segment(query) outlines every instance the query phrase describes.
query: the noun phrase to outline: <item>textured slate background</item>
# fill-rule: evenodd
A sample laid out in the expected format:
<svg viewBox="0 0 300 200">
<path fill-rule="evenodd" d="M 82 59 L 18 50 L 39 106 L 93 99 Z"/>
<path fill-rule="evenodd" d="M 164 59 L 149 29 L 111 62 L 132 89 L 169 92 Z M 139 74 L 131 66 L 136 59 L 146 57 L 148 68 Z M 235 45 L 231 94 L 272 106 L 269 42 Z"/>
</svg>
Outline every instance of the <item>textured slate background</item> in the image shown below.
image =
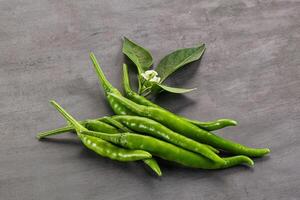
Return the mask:
<svg viewBox="0 0 300 200">
<path fill-rule="evenodd" d="M 53 199 L 101 199 L 105 200 L 138 199 L 193 199 L 208 200 L 228 199 L 232 200 L 249 199 L 257 200 L 270 199 L 300 199 L 299 147 L 300 88 L 300 1 L 179 1 L 88 1 L 42 0 L 38 1 L 2 0 L 0 6 L 0 128 L 1 132 L 0 149 L 0 199 L 10 200 Z M 105 72 L 113 84 L 120 87 L 121 67 L 123 56 L 121 52 L 121 36 L 128 36 L 151 50 L 157 62 L 164 55 L 174 49 L 193 46 L 201 41 L 205 42 L 208 48 L 201 62 L 194 63 L 169 80 L 170 85 L 180 85 L 186 87 L 198 87 L 197 91 L 183 96 L 173 95 L 161 95 L 156 101 L 173 111 L 187 116 L 204 120 L 209 120 L 221 117 L 228 117 L 236 119 L 240 122 L 240 126 L 219 131 L 221 135 L 255 147 L 270 147 L 273 153 L 264 159 L 256 159 L 255 168 L 240 167 L 219 171 L 190 170 L 171 165 L 165 162 L 161 164 L 164 175 L 161 179 L 150 173 L 141 163 L 120 163 L 99 157 L 82 147 L 73 135 L 67 134 L 41 143 L 34 138 L 38 132 L 64 125 L 64 121 L 48 103 L 48 99 L 55 99 L 77 118 L 82 119 L 111 114 L 97 80 L 87 54 L 92 50 L 101 61 Z"/>
</svg>

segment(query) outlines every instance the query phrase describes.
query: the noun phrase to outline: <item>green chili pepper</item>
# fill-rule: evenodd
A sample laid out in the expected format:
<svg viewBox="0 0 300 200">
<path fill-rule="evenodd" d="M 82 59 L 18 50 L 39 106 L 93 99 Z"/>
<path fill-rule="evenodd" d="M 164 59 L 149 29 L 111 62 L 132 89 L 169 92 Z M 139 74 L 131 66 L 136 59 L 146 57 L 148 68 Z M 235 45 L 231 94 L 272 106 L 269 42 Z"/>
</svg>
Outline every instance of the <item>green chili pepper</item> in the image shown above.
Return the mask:
<svg viewBox="0 0 300 200">
<path fill-rule="evenodd" d="M 80 139 L 85 146 L 91 150 L 104 157 L 107 157 L 113 160 L 116 160 L 125 162 L 142 160 L 146 159 L 150 159 L 152 156 L 151 154 L 143 150 L 130 150 L 118 147 L 100 138 L 98 138 L 86 135 L 80 134 L 78 131 L 77 134 Z M 82 123 L 89 126 L 97 127 L 94 125 L 96 124 L 105 124 L 101 122 L 99 123 L 97 122 L 99 121 L 94 121 L 96 122 L 90 122 Z M 39 139 L 46 137 L 45 135 L 39 135 Z M 106 127 L 107 126 L 103 126 L 105 130 Z M 73 129 L 72 125 L 69 126 Z"/>
<path fill-rule="evenodd" d="M 125 162 L 142 160 L 151 158 L 151 154 L 143 150 L 130 150 L 118 147 L 100 138 L 90 136 L 81 134 L 78 134 L 78 136 L 81 140 L 84 145 L 91 150 L 104 157 L 107 157 L 113 160 L 116 160 Z"/>
<path fill-rule="evenodd" d="M 146 98 L 145 97 L 138 94 L 131 89 L 130 84 L 128 73 L 128 69 L 126 64 L 123 64 L 123 87 L 127 98 L 128 98 L 138 104 L 148 106 L 164 109 Z M 212 131 L 224 128 L 230 126 L 236 126 L 237 124 L 238 123 L 234 120 L 230 119 L 219 119 L 215 121 L 205 122 L 198 121 L 196 120 L 192 120 L 182 116 L 177 116 L 182 119 L 187 121 L 203 129 L 208 131 Z"/>
<path fill-rule="evenodd" d="M 141 116 L 147 117 L 155 120 L 166 126 L 176 132 L 186 136 L 202 143 L 208 144 L 216 148 L 224 150 L 234 154 L 240 154 L 255 157 L 259 157 L 269 153 L 271 151 L 267 148 L 261 149 L 256 149 L 248 147 L 227 139 L 222 138 L 209 132 L 202 129 L 186 121 L 174 114 L 166 110 L 154 107 L 140 105 L 120 95 L 110 93 L 107 95 L 115 99 L 116 102 L 120 103 L 133 112 Z"/>
<path fill-rule="evenodd" d="M 240 164 L 245 164 L 252 165 L 254 164 L 252 160 L 246 156 L 236 156 L 228 158 L 224 158 L 225 164 L 216 163 L 200 155 L 186 150 L 176 146 L 160 140 L 147 136 L 137 134 L 129 133 L 109 134 L 98 132 L 93 131 L 89 131 L 78 122 L 61 107 L 54 101 L 51 101 L 52 105 L 62 114 L 67 121 L 73 125 L 78 133 L 81 134 L 97 137 L 102 139 L 127 148 L 132 149 L 142 149 L 152 153 L 152 154 L 167 160 L 176 162 L 184 166 L 189 167 L 207 169 L 215 169 L 226 168 Z"/>
<path fill-rule="evenodd" d="M 224 160 L 214 153 L 210 148 L 205 145 L 195 141 L 191 139 L 181 135 L 171 130 L 157 122 L 153 120 L 144 117 L 134 116 L 122 115 L 124 116 L 115 116 L 111 119 L 113 119 L 120 122 L 131 129 L 135 131 L 151 135 L 152 136 L 159 138 L 157 139 L 162 139 L 173 144 L 183 148 L 200 154 L 216 162 L 222 163 L 225 161 Z"/>
</svg>

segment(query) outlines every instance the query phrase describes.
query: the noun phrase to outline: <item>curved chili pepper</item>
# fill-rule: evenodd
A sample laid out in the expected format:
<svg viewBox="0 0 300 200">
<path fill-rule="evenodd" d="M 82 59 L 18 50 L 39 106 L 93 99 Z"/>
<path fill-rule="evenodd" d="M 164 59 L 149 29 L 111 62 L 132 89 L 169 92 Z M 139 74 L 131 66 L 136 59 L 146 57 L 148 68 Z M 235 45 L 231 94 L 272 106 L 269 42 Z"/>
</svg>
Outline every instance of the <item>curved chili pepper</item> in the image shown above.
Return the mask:
<svg viewBox="0 0 300 200">
<path fill-rule="evenodd" d="M 130 150 L 118 147 L 100 138 L 98 138 L 86 135 L 81 134 L 77 131 L 77 135 L 85 146 L 91 150 L 104 157 L 107 157 L 113 160 L 116 160 L 125 162 L 143 160 L 147 159 L 151 159 L 152 155 L 149 153 L 143 150 Z M 101 122 L 95 121 L 97 122 L 90 122 L 82 123 L 89 126 L 96 127 L 95 124 L 102 125 L 105 123 Z M 39 140 L 47 136 L 44 135 L 39 135 Z M 70 127 L 73 131 L 74 129 L 72 125 L 71 124 Z M 103 127 L 104 129 L 109 127 L 104 125 Z M 112 129 L 105 129 L 108 130 L 114 130 Z M 56 132 L 57 134 L 60 132 Z M 96 130 L 98 130 L 97 127 Z"/>
<path fill-rule="evenodd" d="M 91 150 L 104 157 L 107 157 L 113 160 L 121 161 L 125 162 L 143 160 L 152 158 L 151 154 L 143 150 L 130 150 L 118 147 L 100 138 L 93 137 L 88 135 L 78 134 L 78 136 L 81 140 L 84 145 Z"/>
<path fill-rule="evenodd" d="M 216 169 L 225 168 L 233 166 L 240 164 L 245 164 L 252 165 L 254 164 L 252 160 L 246 156 L 236 156 L 228 158 L 224 158 L 225 164 L 216 163 L 200 155 L 186 150 L 176 146 L 160 140 L 147 136 L 137 134 L 129 133 L 110 134 L 92 131 L 89 131 L 84 127 L 70 115 L 60 106 L 54 101 L 51 101 L 51 103 L 64 117 L 70 123 L 75 127 L 76 131 L 80 134 L 88 135 L 100 138 L 118 145 L 131 149 L 142 149 L 152 153 L 152 154 L 167 160 L 172 161 L 187 167 L 207 169 Z"/>
<path fill-rule="evenodd" d="M 259 157 L 269 153 L 270 151 L 268 148 L 258 149 L 248 147 L 227 139 L 222 138 L 210 132 L 204 130 L 182 119 L 176 115 L 166 110 L 154 107 L 140 105 L 120 95 L 117 95 L 110 93 L 107 95 L 110 96 L 120 103 L 133 112 L 141 116 L 150 118 L 155 120 L 166 126 L 176 132 L 186 136 L 202 143 L 208 144 L 216 148 L 224 150 L 234 154 L 240 154 L 255 157 Z"/>
<path fill-rule="evenodd" d="M 127 98 L 141 105 L 149 106 L 167 110 L 152 102 L 143 96 L 140 95 L 135 92 L 131 90 L 130 83 L 128 73 L 128 69 L 126 64 L 123 64 L 123 87 Z M 212 131 L 224 128 L 230 126 L 236 126 L 237 122 L 235 120 L 229 119 L 219 119 L 214 121 L 204 122 L 199 121 L 195 120 L 192 120 L 182 116 L 177 116 L 184 120 L 189 122 L 203 129 L 208 131 Z"/>
</svg>

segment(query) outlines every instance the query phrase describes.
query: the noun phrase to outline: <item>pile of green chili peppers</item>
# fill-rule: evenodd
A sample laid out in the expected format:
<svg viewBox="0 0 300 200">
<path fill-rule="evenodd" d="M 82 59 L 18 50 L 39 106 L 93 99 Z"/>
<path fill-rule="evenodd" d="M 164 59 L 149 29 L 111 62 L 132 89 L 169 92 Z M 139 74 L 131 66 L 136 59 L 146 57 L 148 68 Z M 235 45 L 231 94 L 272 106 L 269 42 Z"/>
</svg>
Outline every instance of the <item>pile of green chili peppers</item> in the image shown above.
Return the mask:
<svg viewBox="0 0 300 200">
<path fill-rule="evenodd" d="M 157 157 L 173 162 L 186 167 L 205 169 L 221 169 L 243 164 L 244 165 L 253 166 L 255 162 L 249 157 L 262 157 L 271 151 L 267 148 L 251 148 L 216 135 L 211 132 L 225 127 L 238 125 L 236 121 L 231 119 L 221 119 L 209 122 L 202 122 L 195 120 L 188 119 L 182 116 L 177 115 L 161 107 L 133 91 L 130 85 L 127 66 L 123 64 L 123 80 L 124 96 L 107 80 L 95 56 L 91 52 L 90 57 L 108 101 L 115 115 L 81 121 L 77 121 L 58 104 L 54 101 L 50 102 L 66 120 L 68 124 L 67 126 L 37 134 L 37 138 L 40 139 L 50 136 L 67 132 L 76 132 L 78 137 L 87 148 L 104 157 L 119 161 L 142 161 L 154 171 L 158 176 L 162 175 L 161 169 L 155 159 Z M 232 154 L 230 157 L 220 157 L 220 150 Z"/>
</svg>

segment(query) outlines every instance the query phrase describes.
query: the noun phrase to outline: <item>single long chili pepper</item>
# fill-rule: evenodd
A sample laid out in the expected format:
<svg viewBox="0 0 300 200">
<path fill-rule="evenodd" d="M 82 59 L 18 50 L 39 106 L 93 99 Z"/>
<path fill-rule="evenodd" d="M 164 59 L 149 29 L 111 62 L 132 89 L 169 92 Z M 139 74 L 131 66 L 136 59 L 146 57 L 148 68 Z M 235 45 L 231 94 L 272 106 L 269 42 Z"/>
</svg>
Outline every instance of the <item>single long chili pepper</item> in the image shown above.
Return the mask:
<svg viewBox="0 0 300 200">
<path fill-rule="evenodd" d="M 113 160 L 116 160 L 124 162 L 135 161 L 147 159 L 149 159 L 153 156 L 151 154 L 143 150 L 130 150 L 118 147 L 100 138 L 90 136 L 81 134 L 77 131 L 77 135 L 85 146 L 99 155 L 105 157 L 107 157 Z M 83 128 L 87 130 L 86 128 L 82 126 Z"/>
<path fill-rule="evenodd" d="M 81 134 L 78 135 L 84 145 L 91 150 L 104 157 L 107 157 L 113 160 L 121 161 L 126 162 L 142 160 L 149 159 L 152 157 L 151 154 L 143 150 L 130 150 L 118 147 L 100 138 L 90 136 Z"/>
<path fill-rule="evenodd" d="M 156 108 L 165 109 L 163 108 L 144 97 L 138 94 L 131 89 L 128 72 L 128 68 L 126 64 L 123 64 L 123 87 L 127 98 L 128 98 L 136 103 L 147 106 L 156 107 Z M 187 121 L 203 129 L 208 131 L 212 131 L 224 128 L 230 126 L 236 126 L 237 122 L 235 120 L 229 119 L 219 119 L 214 121 L 204 122 L 199 121 L 195 120 L 192 120 L 182 116 L 177 116 L 182 119 Z"/>
<path fill-rule="evenodd" d="M 207 169 L 217 169 L 226 168 L 240 164 L 245 164 L 252 165 L 254 164 L 252 160 L 246 156 L 237 156 L 226 158 L 224 158 L 226 164 L 220 164 L 212 161 L 200 155 L 186 150 L 166 142 L 147 136 L 137 134 L 129 133 L 110 134 L 92 131 L 89 131 L 84 127 L 70 115 L 60 106 L 54 101 L 51 101 L 51 103 L 62 115 L 67 121 L 73 125 L 78 133 L 81 134 L 97 137 L 129 149 L 142 149 L 147 151 L 157 156 L 167 160 L 172 161 L 187 167 Z"/>
<path fill-rule="evenodd" d="M 103 155 L 104 152 L 108 152 L 113 150 L 115 149 L 109 145 L 112 145 L 108 142 L 104 141 L 98 141 L 94 138 L 90 136 L 89 136 L 85 138 L 84 136 L 80 135 L 80 139 L 84 144 L 86 146 L 100 155 Z M 119 133 L 118 129 L 108 124 L 101 121 L 93 120 L 86 120 L 79 123 L 86 128 L 86 129 L 94 131 L 101 131 L 112 134 Z M 72 125 L 68 125 L 68 126 L 54 130 L 38 134 L 36 138 L 40 139 L 53 135 L 59 134 L 61 133 L 75 131 L 74 126 Z M 141 160 L 153 170 L 158 176 L 162 176 L 162 173 L 160 168 L 158 164 L 155 160 L 154 158 L 146 158 L 144 159 L 139 159 Z M 117 154 L 113 153 L 115 154 L 108 154 L 111 159 L 115 159 L 114 158 Z M 130 151 L 129 156 L 133 155 Z M 101 120 L 104 118 L 101 118 L 97 120 Z M 125 155 L 126 151 L 122 153 Z"/>
<path fill-rule="evenodd" d="M 181 135 L 171 130 L 157 122 L 153 120 L 144 117 L 134 116 L 122 115 L 124 116 L 115 116 L 111 119 L 113 119 L 120 122 L 134 131 L 140 132 L 143 133 L 148 134 L 155 137 L 159 139 L 162 139 L 168 142 L 183 148 L 200 154 L 216 162 L 217 162 L 221 163 L 225 161 L 221 158 L 205 145 L 195 141 L 191 139 Z"/>
<path fill-rule="evenodd" d="M 268 148 L 259 149 L 251 148 L 235 142 L 228 139 L 225 139 L 214 134 L 210 132 L 204 130 L 182 119 L 176 115 L 170 112 L 163 109 L 147 106 L 140 105 L 122 96 L 109 93 L 108 96 L 115 98 L 115 100 L 122 104 L 128 109 L 137 114 L 141 116 L 147 117 L 155 120 L 166 126 L 176 132 L 186 136 L 202 143 L 208 144 L 216 148 L 224 150 L 234 154 L 238 154 L 245 155 L 253 157 L 260 157 L 271 152 Z"/>
</svg>

